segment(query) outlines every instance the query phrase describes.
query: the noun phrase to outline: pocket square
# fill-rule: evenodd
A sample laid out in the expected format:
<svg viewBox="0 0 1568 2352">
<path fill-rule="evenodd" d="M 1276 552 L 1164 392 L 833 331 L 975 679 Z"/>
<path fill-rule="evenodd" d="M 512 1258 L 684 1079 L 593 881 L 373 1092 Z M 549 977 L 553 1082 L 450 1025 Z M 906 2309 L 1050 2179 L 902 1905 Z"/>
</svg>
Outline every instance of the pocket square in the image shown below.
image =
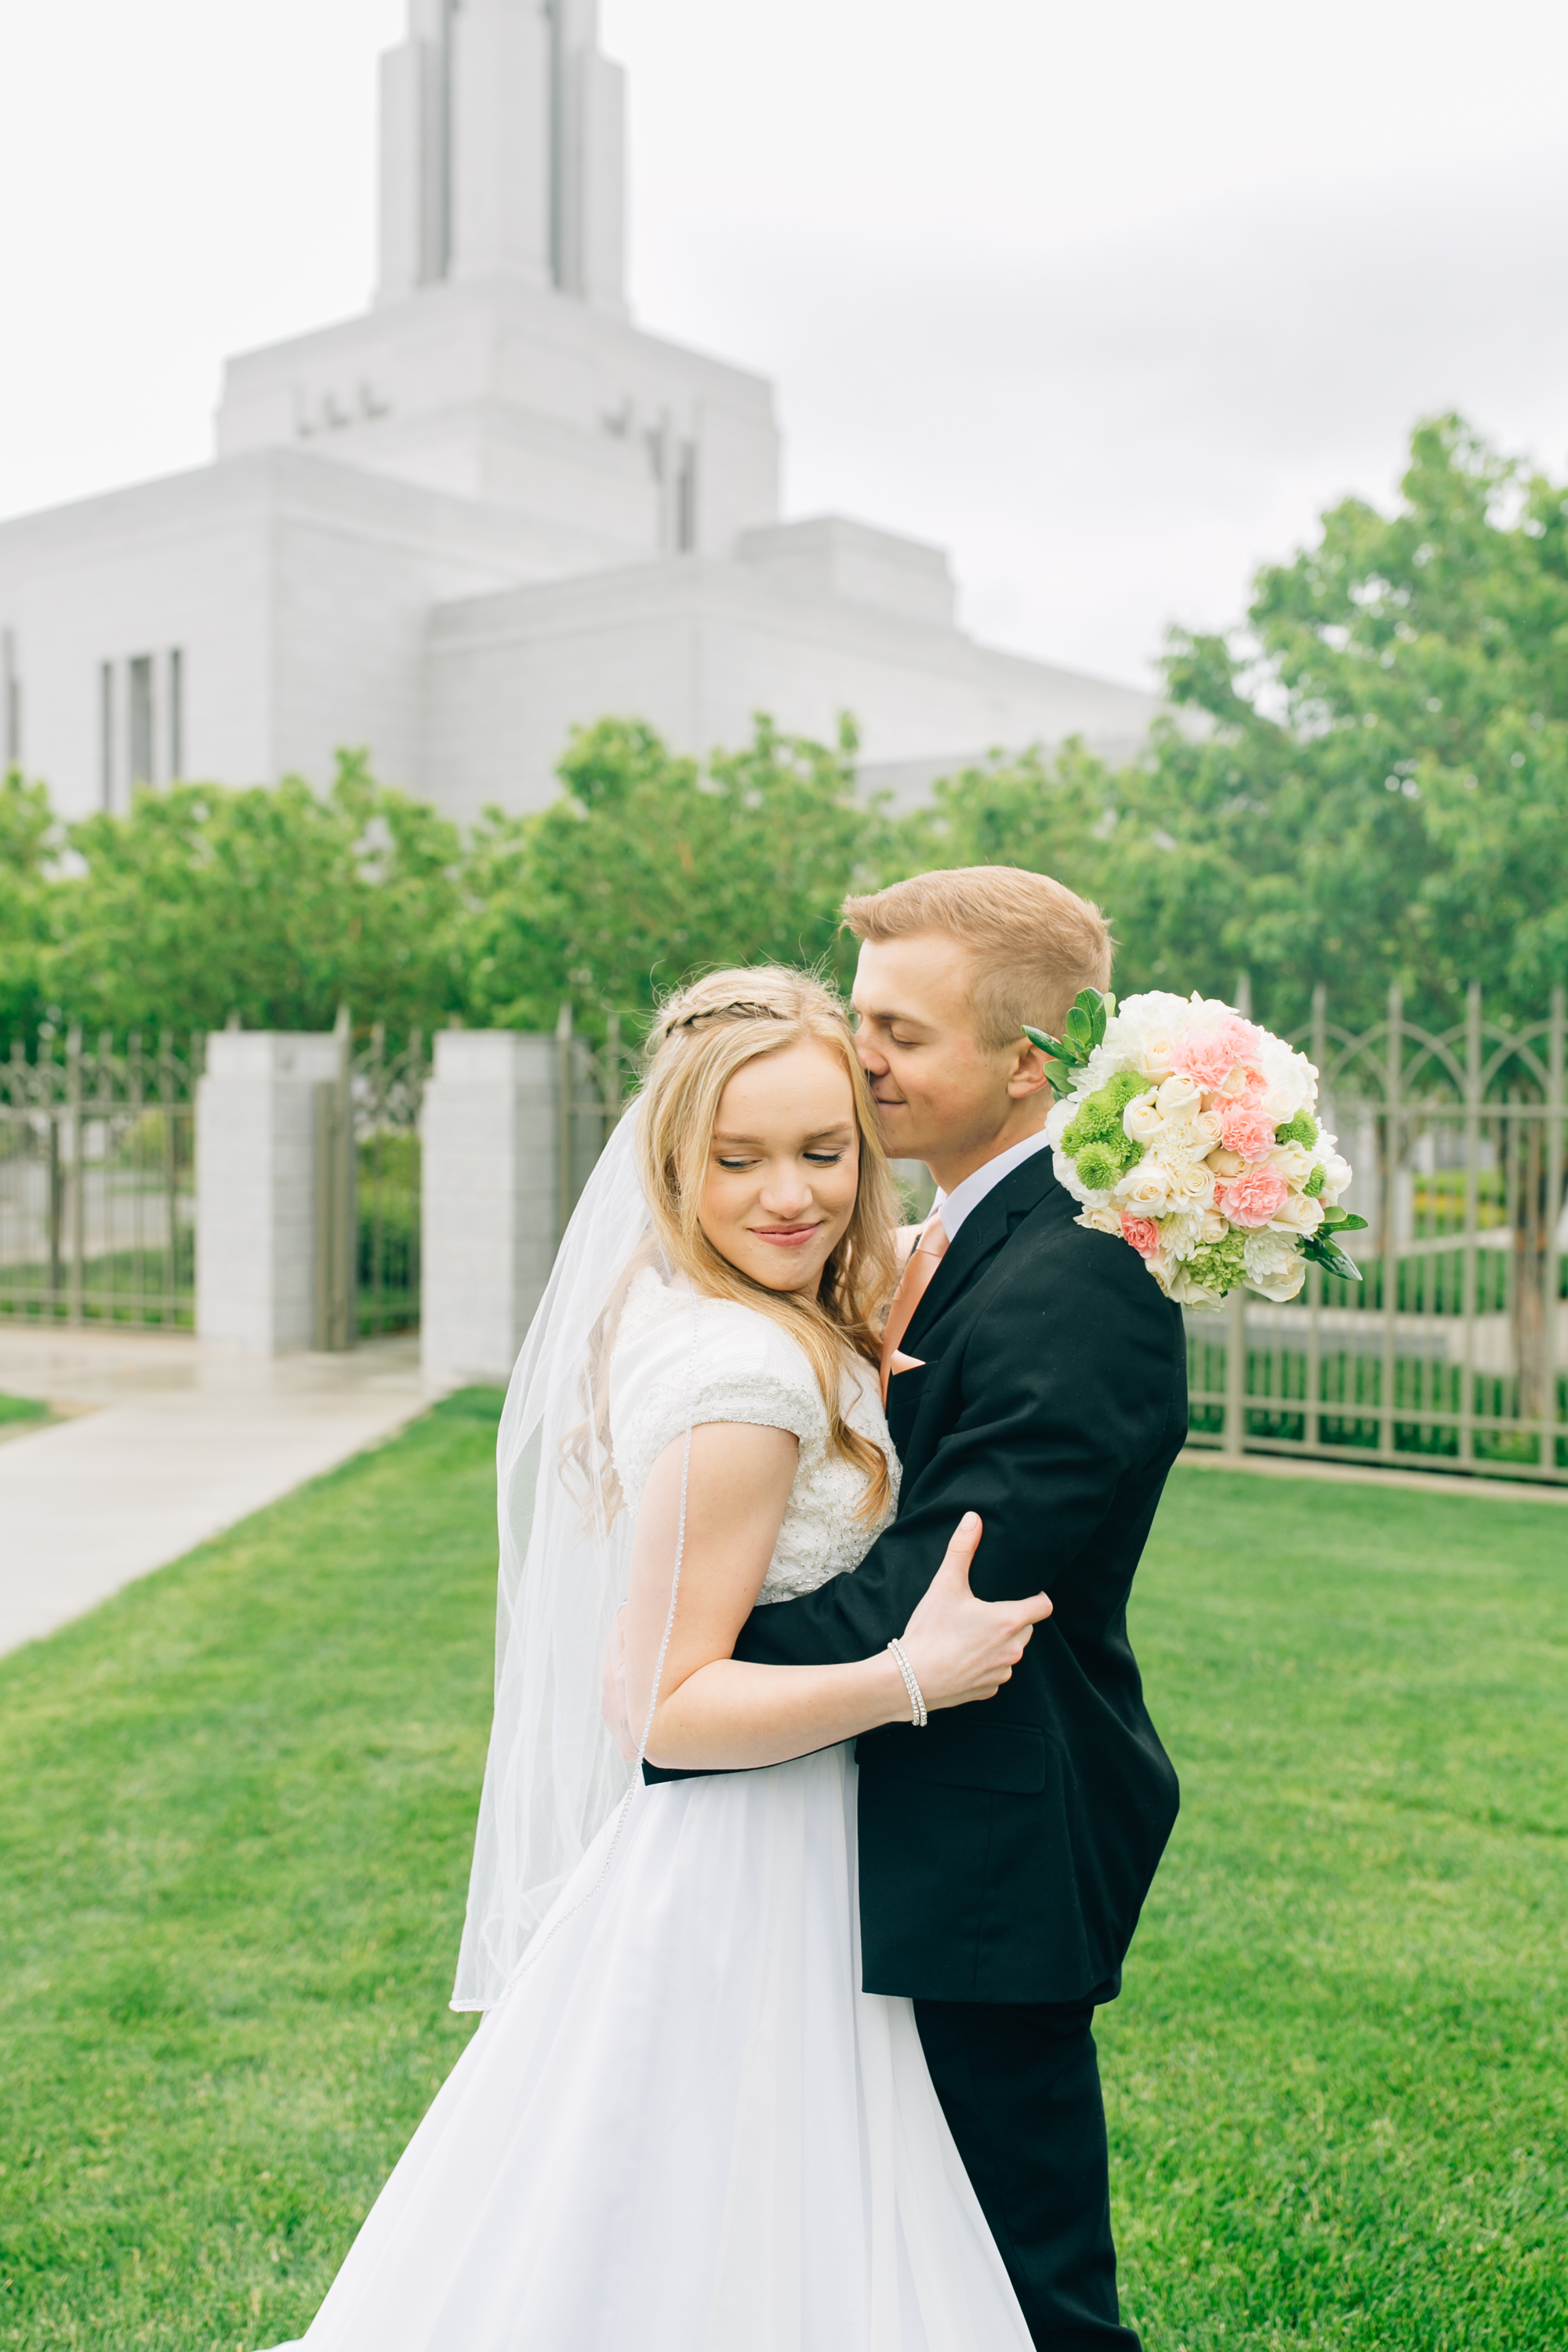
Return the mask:
<svg viewBox="0 0 1568 2352">
<path fill-rule="evenodd" d="M 911 1369 L 922 1368 L 926 1360 L 918 1359 L 896 1349 L 889 1360 L 889 1377 Z"/>
</svg>

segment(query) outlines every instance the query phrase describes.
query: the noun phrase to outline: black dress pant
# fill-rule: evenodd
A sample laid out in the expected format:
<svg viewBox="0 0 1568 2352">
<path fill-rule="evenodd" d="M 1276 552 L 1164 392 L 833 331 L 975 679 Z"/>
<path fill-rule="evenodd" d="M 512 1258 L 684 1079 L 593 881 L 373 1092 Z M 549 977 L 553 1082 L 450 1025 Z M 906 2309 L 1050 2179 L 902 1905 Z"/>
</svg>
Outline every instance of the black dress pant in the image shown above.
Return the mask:
<svg viewBox="0 0 1568 2352">
<path fill-rule="evenodd" d="M 915 2017 L 935 2090 L 1039 2352 L 1139 2352 L 1139 2337 L 1120 2324 L 1109 2202 L 1108 2152 L 1090 2000 L 1076 2004 L 987 2004 L 915 2000 Z"/>
</svg>

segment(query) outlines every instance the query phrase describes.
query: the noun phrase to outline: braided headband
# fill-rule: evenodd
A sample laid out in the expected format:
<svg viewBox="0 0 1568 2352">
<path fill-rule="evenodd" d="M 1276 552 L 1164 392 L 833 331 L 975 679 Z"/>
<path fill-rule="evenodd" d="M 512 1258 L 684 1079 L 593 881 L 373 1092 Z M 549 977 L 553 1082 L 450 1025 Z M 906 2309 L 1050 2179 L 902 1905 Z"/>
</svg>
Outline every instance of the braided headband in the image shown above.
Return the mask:
<svg viewBox="0 0 1568 2352">
<path fill-rule="evenodd" d="M 737 1001 L 722 1005 L 701 1009 L 671 1024 L 671 1029 L 686 1029 L 705 1019 L 731 1015 L 753 1018 L 784 1018 L 772 1006 L 742 1001 Z"/>
</svg>

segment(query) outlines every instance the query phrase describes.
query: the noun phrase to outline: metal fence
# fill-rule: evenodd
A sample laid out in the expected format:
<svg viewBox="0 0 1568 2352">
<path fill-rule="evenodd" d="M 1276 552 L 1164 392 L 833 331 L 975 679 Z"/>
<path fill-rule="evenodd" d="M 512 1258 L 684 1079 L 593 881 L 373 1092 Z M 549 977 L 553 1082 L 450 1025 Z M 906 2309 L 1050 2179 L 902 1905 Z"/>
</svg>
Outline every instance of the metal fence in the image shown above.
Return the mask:
<svg viewBox="0 0 1568 2352">
<path fill-rule="evenodd" d="M 1234 1295 L 1220 1314 L 1188 1317 L 1193 1445 L 1568 1484 L 1568 1117 L 1563 992 L 1542 1020 L 1517 1030 L 1487 1021 L 1479 990 L 1470 992 L 1463 1022 L 1438 1032 L 1407 1020 L 1396 991 L 1383 1022 L 1361 1034 L 1334 1024 L 1321 988 L 1300 1043 L 1321 1071 L 1321 1113 L 1357 1171 L 1348 1203 L 1370 1221 L 1352 1244 L 1366 1277 L 1358 1286 L 1310 1271 L 1301 1299 L 1281 1307 Z M 191 1328 L 195 1304 L 195 1094 L 204 1041 L 162 1035 L 87 1045 L 75 1028 L 0 1062 L 0 1316 Z M 338 1017 L 339 1070 L 318 1095 L 318 1346 L 417 1328 L 420 1299 L 420 1107 L 431 1061 L 419 1031 L 395 1048 L 378 1024 L 355 1040 L 347 1010 Z M 598 1045 L 576 1032 L 566 1006 L 555 1029 L 557 1226 L 563 1228 L 632 1090 L 636 1062 L 613 1015 Z"/>
<path fill-rule="evenodd" d="M 1463 1022 L 1437 1032 L 1408 1020 L 1394 989 L 1384 1021 L 1359 1034 L 1334 1024 L 1324 990 L 1317 991 L 1310 1026 L 1296 1039 L 1320 1069 L 1320 1114 L 1356 1171 L 1347 1203 L 1370 1222 L 1349 1244 L 1365 1278 L 1355 1286 L 1310 1271 L 1300 1300 L 1279 1307 L 1234 1294 L 1219 1314 L 1188 1316 L 1193 1444 L 1568 1484 L 1568 1223 L 1565 1213 L 1564 995 L 1555 991 L 1547 1018 L 1516 1031 L 1486 1020 L 1479 990 L 1470 990 Z"/>
<path fill-rule="evenodd" d="M 195 1307 L 194 1097 L 204 1040 L 132 1034 L 121 1052 L 107 1033 L 90 1045 L 73 1029 L 43 1033 L 31 1057 L 17 1041 L 0 1067 L 0 1315 L 79 1324 L 89 1321 L 190 1328 Z"/>
</svg>

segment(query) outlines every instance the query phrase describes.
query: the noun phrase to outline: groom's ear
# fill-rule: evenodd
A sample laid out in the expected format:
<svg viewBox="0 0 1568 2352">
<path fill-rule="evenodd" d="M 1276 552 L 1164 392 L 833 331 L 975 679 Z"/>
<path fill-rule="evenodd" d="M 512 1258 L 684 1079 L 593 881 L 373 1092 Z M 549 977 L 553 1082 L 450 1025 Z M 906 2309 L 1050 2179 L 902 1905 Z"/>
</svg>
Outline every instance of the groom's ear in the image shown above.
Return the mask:
<svg viewBox="0 0 1568 2352">
<path fill-rule="evenodd" d="M 1007 1082 L 1007 1092 L 1013 1098 L 1021 1100 L 1044 1089 L 1049 1090 L 1051 1082 L 1047 1059 L 1039 1047 L 1021 1037 L 1016 1049 L 1013 1066 Z"/>
</svg>

